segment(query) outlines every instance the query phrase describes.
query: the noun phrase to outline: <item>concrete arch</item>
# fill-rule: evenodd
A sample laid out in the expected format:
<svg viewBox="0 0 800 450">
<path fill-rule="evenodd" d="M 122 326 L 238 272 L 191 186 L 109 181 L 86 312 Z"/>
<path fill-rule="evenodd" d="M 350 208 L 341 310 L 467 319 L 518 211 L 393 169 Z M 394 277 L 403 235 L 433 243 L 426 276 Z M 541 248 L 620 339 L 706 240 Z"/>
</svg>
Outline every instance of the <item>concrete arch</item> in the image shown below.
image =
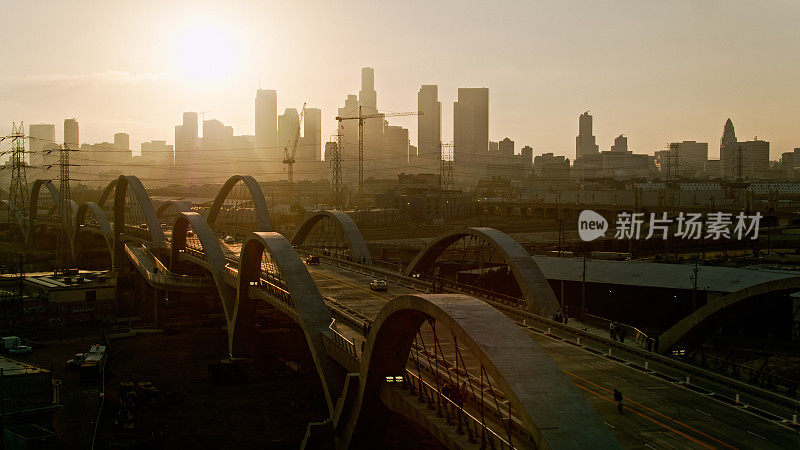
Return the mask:
<svg viewBox="0 0 800 450">
<path fill-rule="evenodd" d="M 668 353 L 674 345 L 687 340 L 700 340 L 714 333 L 717 329 L 712 325 L 722 316 L 738 305 L 754 297 L 774 293 L 800 291 L 800 276 L 796 276 L 763 282 L 716 298 L 680 321 L 664 332 L 658 337 L 657 350 L 661 353 Z"/>
<path fill-rule="evenodd" d="M 164 214 L 169 208 L 170 206 L 174 206 L 178 212 L 192 212 L 191 206 L 188 202 L 181 200 L 168 200 L 158 207 L 156 214 L 158 218 L 162 218 Z"/>
<path fill-rule="evenodd" d="M 297 247 L 302 245 L 315 225 L 320 222 L 323 218 L 327 217 L 333 220 L 341 230 L 350 248 L 352 259 L 357 262 L 367 265 L 372 265 L 371 255 L 364 239 L 358 227 L 355 223 L 346 213 L 336 210 L 322 210 L 317 212 L 302 223 L 292 238 L 292 245 Z"/>
<path fill-rule="evenodd" d="M 210 272 L 222 300 L 224 313 L 228 324 L 233 323 L 236 298 L 235 290 L 225 282 L 224 277 L 227 262 L 219 242 L 207 222 L 198 212 L 181 212 L 176 218 L 172 231 L 172 242 L 170 260 L 170 270 L 173 270 L 181 252 L 186 249 L 186 242 L 187 232 L 190 226 L 200 242 L 205 257 L 203 266 Z"/>
<path fill-rule="evenodd" d="M 101 208 L 105 206 L 105 202 L 110 198 L 115 189 L 118 181 L 118 177 L 109 182 L 103 190 L 97 202 L 97 203 Z"/>
<path fill-rule="evenodd" d="M 255 301 L 249 297 L 248 288 L 259 281 L 261 273 L 261 260 L 266 252 L 280 272 L 286 289 L 290 294 L 294 303 L 295 319 L 303 331 L 312 357 L 320 377 L 329 412 L 332 418 L 336 402 L 332 395 L 340 391 L 344 381 L 344 373 L 338 365 L 327 353 L 324 341 L 330 336 L 331 315 L 308 270 L 288 240 L 277 232 L 256 232 L 249 235 L 242 249 L 239 266 L 238 292 L 234 317 L 234 326 L 229 326 L 233 344 L 242 339 L 252 328 L 255 315 Z"/>
<path fill-rule="evenodd" d="M 268 210 L 263 192 L 257 181 L 251 176 L 235 175 L 228 179 L 223 185 L 217 195 L 208 213 L 207 218 L 208 223 L 213 227 L 219 215 L 219 213 L 225 200 L 237 183 L 241 182 L 245 184 L 249 191 L 253 202 L 259 231 L 272 231 L 270 219 Z"/>
<path fill-rule="evenodd" d="M 345 446 L 352 443 L 358 446 L 359 435 L 366 429 L 379 398 L 379 390 L 386 376 L 404 376 L 416 330 L 427 320 L 442 324 L 454 333 L 460 345 L 464 346 L 477 358 L 520 416 L 536 448 L 620 448 L 618 443 L 586 399 L 565 376 L 563 372 L 547 354 L 504 314 L 481 301 L 469 296 L 452 294 L 438 295 L 420 295 L 402 295 L 388 302 L 379 313 L 370 331 L 361 364 L 362 381 L 353 412 L 344 425 Z"/>
<path fill-rule="evenodd" d="M 150 198 L 140 180 L 135 176 L 126 176 L 124 175 L 119 177 L 114 185 L 114 242 L 115 248 L 114 255 L 114 261 L 120 261 L 124 253 L 122 248 L 124 243 L 122 237 L 125 227 L 125 201 L 129 189 L 134 196 L 141 209 L 148 227 L 148 232 L 150 240 L 150 244 L 157 248 L 165 248 L 165 238 L 151 201 Z M 108 190 L 111 186 L 111 182 L 107 188 Z"/>
<path fill-rule="evenodd" d="M 51 180 L 38 179 L 32 184 L 30 193 L 28 229 L 27 235 L 28 245 L 31 245 L 37 223 L 39 222 L 38 211 L 40 193 L 43 186 L 46 190 L 47 189 L 54 203 L 54 207 L 60 216 L 60 195 L 58 190 L 54 185 Z M 65 232 L 71 234 L 71 230 L 65 229 Z"/>
<path fill-rule="evenodd" d="M 548 318 L 561 308 L 547 280 L 534 260 L 522 246 L 508 235 L 496 229 L 485 227 L 472 227 L 459 229 L 445 233 L 434 240 L 411 261 L 404 271 L 406 276 L 410 276 L 414 273 L 420 273 L 433 264 L 436 259 L 446 248 L 460 239 L 467 236 L 474 236 L 488 242 L 493 248 L 501 253 L 512 272 L 521 290 L 529 311 Z"/>
<path fill-rule="evenodd" d="M 105 240 L 111 257 L 112 265 L 114 260 L 114 244 L 113 246 L 114 235 L 113 230 L 104 211 L 94 202 L 85 202 L 80 205 L 75 213 L 75 227 L 73 233 L 73 242 L 77 242 L 78 237 L 82 227 L 85 225 L 87 213 L 91 213 L 97 220 L 101 233 Z"/>
</svg>

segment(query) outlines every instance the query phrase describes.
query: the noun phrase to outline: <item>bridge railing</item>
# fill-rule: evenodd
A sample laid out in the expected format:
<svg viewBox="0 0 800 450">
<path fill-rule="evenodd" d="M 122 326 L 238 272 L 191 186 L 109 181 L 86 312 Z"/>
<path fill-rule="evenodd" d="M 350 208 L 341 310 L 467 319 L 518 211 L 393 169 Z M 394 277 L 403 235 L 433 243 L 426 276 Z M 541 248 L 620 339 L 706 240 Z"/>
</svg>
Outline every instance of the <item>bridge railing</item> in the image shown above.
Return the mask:
<svg viewBox="0 0 800 450">
<path fill-rule="evenodd" d="M 649 336 L 644 332 L 633 326 L 613 321 L 609 319 L 587 313 L 585 321 L 587 322 L 591 322 L 603 329 L 610 329 L 610 325 L 613 323 L 624 330 L 625 338 L 633 340 L 649 351 L 653 349 L 655 339 Z"/>
<path fill-rule="evenodd" d="M 256 288 L 264 292 L 277 299 L 286 305 L 292 308 L 295 308 L 295 304 L 291 293 L 282 287 L 267 279 L 261 278 L 258 281 L 251 283 L 251 287 Z"/>
<path fill-rule="evenodd" d="M 342 348 L 350 355 L 355 358 L 357 358 L 356 350 L 356 346 L 352 341 L 348 339 L 337 330 L 335 324 L 336 319 L 334 317 L 329 325 L 329 329 L 331 332 L 332 341 Z"/>
<path fill-rule="evenodd" d="M 411 391 L 412 395 L 419 394 L 421 399 L 430 403 L 436 403 L 442 405 L 442 411 L 448 423 L 454 423 L 458 431 L 467 434 L 469 440 L 476 443 L 480 442 L 481 448 L 504 449 L 512 449 L 516 448 L 504 438 L 486 425 L 485 421 L 480 420 L 471 414 L 460 405 L 414 373 L 407 368 L 403 380 L 403 386 Z"/>
<path fill-rule="evenodd" d="M 138 256 L 129 245 L 125 245 L 124 248 L 126 253 L 133 263 L 139 268 L 144 269 L 140 271 L 150 284 L 158 284 L 166 286 L 170 286 L 190 288 L 207 288 L 211 286 L 210 282 L 207 278 L 176 274 L 169 272 L 161 272 L 159 271 L 153 272 L 147 269 Z M 153 257 L 146 248 L 142 248 L 143 255 L 146 253 Z M 154 262 L 154 266 L 157 270 L 159 268 Z"/>
</svg>

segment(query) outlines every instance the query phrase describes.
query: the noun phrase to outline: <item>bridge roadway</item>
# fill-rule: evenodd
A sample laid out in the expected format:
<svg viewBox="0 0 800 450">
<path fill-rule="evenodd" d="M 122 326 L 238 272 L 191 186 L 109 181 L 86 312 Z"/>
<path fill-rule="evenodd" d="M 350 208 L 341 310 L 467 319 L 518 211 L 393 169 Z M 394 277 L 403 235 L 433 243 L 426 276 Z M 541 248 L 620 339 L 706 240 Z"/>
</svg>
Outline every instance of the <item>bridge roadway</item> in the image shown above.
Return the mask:
<svg viewBox="0 0 800 450">
<path fill-rule="evenodd" d="M 749 412 L 744 408 L 730 405 L 706 394 L 688 388 L 681 382 L 683 377 L 673 371 L 671 380 L 663 379 L 600 354 L 591 352 L 547 334 L 529 330 L 530 336 L 550 355 L 584 394 L 624 448 L 797 448 L 800 444 L 800 433 L 789 426 Z M 374 318 L 384 303 L 399 295 L 418 292 L 389 282 L 387 292 L 375 292 L 369 289 L 370 276 L 323 263 L 319 266 L 307 266 L 323 295 L 330 297 L 370 318 Z M 359 345 L 363 338 L 362 332 L 341 322 L 337 325 L 341 333 Z M 617 413 L 612 396 L 613 388 L 619 388 L 625 395 L 626 413 L 621 416 Z M 746 402 L 771 411 L 776 406 L 748 398 Z M 635 356 L 628 358 L 619 350 L 617 356 L 635 361 Z M 669 373 L 669 368 L 659 368 L 659 372 Z M 721 387 L 716 392 L 727 392 Z"/>
</svg>

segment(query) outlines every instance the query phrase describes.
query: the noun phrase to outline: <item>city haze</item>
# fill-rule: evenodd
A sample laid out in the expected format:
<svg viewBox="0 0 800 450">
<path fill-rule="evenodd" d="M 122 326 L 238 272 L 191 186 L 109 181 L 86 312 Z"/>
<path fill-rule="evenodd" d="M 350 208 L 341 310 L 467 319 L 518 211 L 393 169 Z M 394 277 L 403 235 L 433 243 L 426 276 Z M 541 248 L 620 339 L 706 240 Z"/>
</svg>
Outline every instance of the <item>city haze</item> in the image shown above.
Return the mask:
<svg viewBox="0 0 800 450">
<path fill-rule="evenodd" d="M 131 148 L 138 154 L 139 142 L 172 138 L 183 111 L 197 111 L 233 127 L 237 135 L 254 133 L 253 92 L 259 87 L 278 90 L 278 112 L 305 103 L 321 109 L 323 142 L 336 130 L 335 116 L 345 94 L 358 91 L 360 67 L 373 66 L 380 110 L 415 111 L 419 85 L 438 84 L 442 111 L 442 141 L 452 141 L 453 104 L 459 87 L 490 88 L 490 140 L 510 136 L 519 147 L 531 145 L 535 155 L 551 152 L 573 158 L 577 115 L 588 109 L 594 117 L 594 130 L 600 150 L 608 150 L 617 134 L 625 133 L 631 151 L 650 154 L 665 148 L 668 142 L 688 140 L 711 143 L 710 158 L 718 157 L 716 146 L 727 116 L 733 119 L 741 138 L 769 140 L 771 160 L 798 146 L 796 120 L 800 95 L 795 83 L 800 70 L 795 25 L 800 9 L 796 2 L 672 2 L 668 4 L 633 2 L 503 2 L 490 6 L 451 2 L 410 2 L 390 7 L 346 1 L 290 5 L 283 2 L 236 2 L 220 4 L 189 2 L 118 4 L 93 2 L 24 3 L 9 12 L 2 33 L 9 44 L 0 51 L 6 62 L 0 69 L 0 126 L 8 128 L 12 121 L 55 123 L 57 136 L 61 136 L 63 117 L 74 117 L 81 123 L 81 141 L 98 142 L 111 139 L 116 132 L 129 132 Z M 391 120 L 409 129 L 410 143 L 417 145 L 416 118 Z"/>
</svg>

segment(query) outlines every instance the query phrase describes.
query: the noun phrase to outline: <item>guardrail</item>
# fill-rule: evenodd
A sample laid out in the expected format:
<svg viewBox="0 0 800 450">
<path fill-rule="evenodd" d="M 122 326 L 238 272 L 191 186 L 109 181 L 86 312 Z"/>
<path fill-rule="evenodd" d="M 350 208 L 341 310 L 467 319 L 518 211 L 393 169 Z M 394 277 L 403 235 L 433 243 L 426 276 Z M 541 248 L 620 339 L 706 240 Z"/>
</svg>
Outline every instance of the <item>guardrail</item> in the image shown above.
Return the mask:
<svg viewBox="0 0 800 450">
<path fill-rule="evenodd" d="M 356 347 L 354 343 L 348 339 L 343 335 L 335 328 L 335 323 L 336 319 L 333 318 L 329 326 L 329 328 L 332 333 L 331 337 L 334 343 L 335 343 L 346 351 L 350 355 L 355 358 L 357 358 Z"/>
<path fill-rule="evenodd" d="M 406 373 L 403 379 L 403 388 L 409 388 L 412 395 L 419 393 L 421 400 L 426 401 L 430 404 L 436 403 L 442 406 L 442 411 L 448 423 L 456 422 L 457 430 L 460 434 L 466 433 L 469 441 L 473 443 L 481 442 L 481 448 L 515 449 L 514 446 L 479 419 L 475 417 L 451 399 L 408 369 L 406 369 Z"/>
<path fill-rule="evenodd" d="M 598 316 L 586 313 L 584 316 L 590 320 L 583 319 L 586 322 L 591 321 L 603 328 L 609 330 L 612 323 L 614 323 L 616 327 L 621 327 L 623 330 L 625 338 L 632 339 L 639 344 L 645 349 L 649 351 L 653 349 L 655 343 L 655 339 L 633 326 L 618 322 Z"/>
<path fill-rule="evenodd" d="M 150 284 L 159 284 L 164 286 L 168 286 L 192 288 L 207 288 L 211 286 L 210 281 L 206 278 L 175 274 L 170 272 L 165 273 L 159 272 L 154 273 L 146 269 L 146 267 L 141 261 L 132 248 L 130 248 L 130 244 L 126 244 L 124 247 L 127 254 Z M 142 249 L 143 254 L 150 251 Z"/>
</svg>

